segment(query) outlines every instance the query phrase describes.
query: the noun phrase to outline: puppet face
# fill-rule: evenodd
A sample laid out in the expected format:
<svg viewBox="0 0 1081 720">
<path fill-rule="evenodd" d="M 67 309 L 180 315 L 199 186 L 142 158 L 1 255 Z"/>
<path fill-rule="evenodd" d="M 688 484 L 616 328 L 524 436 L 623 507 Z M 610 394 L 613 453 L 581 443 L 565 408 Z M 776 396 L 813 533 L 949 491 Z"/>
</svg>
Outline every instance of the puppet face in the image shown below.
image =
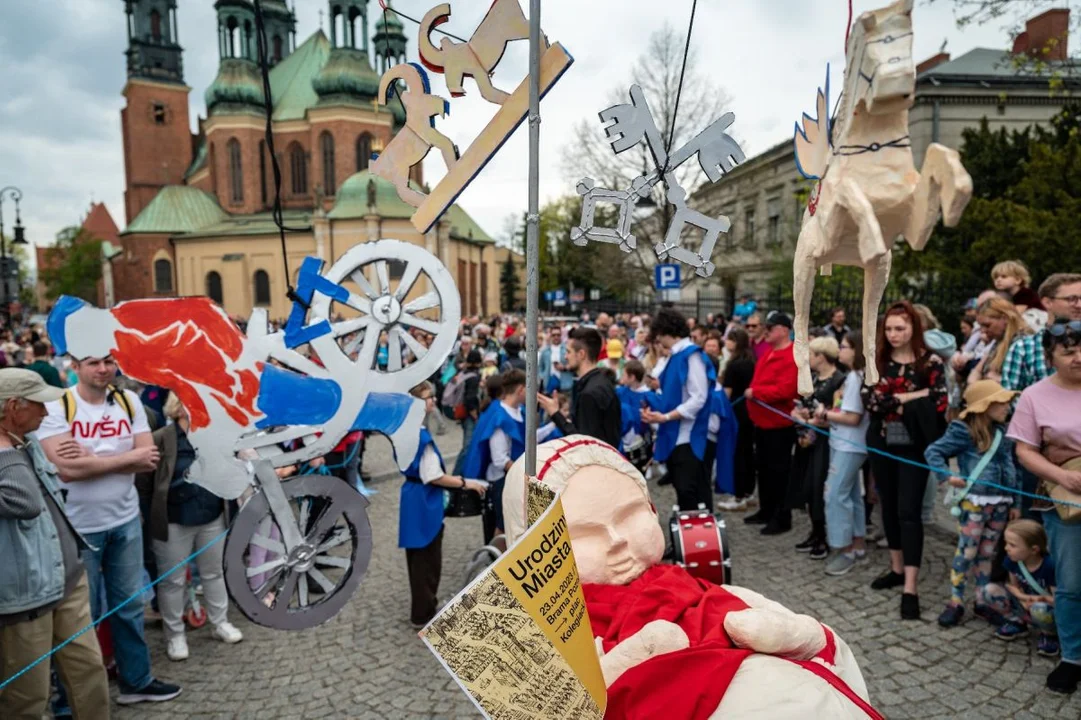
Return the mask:
<svg viewBox="0 0 1081 720">
<path fill-rule="evenodd" d="M 664 540 L 654 509 L 639 485 L 632 479 L 617 470 L 597 465 L 581 469 L 570 478 L 562 499 L 576 562 L 582 582 L 615 585 L 627 584 L 660 561 L 664 550 Z"/>
</svg>

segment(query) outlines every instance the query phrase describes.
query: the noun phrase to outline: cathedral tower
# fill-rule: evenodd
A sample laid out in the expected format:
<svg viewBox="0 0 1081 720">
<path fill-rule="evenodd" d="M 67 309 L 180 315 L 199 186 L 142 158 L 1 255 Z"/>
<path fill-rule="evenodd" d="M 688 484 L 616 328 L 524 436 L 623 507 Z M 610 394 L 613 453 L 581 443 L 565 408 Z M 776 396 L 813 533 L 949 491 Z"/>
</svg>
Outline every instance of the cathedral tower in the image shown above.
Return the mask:
<svg viewBox="0 0 1081 720">
<path fill-rule="evenodd" d="M 192 136 L 190 128 L 188 98 L 190 89 L 183 81 L 182 49 L 177 40 L 177 0 L 124 0 L 128 37 L 127 64 L 128 80 L 123 91 L 127 102 L 121 113 L 126 183 L 125 196 L 126 221 L 130 223 L 164 186 L 181 184 L 192 159 Z"/>
</svg>

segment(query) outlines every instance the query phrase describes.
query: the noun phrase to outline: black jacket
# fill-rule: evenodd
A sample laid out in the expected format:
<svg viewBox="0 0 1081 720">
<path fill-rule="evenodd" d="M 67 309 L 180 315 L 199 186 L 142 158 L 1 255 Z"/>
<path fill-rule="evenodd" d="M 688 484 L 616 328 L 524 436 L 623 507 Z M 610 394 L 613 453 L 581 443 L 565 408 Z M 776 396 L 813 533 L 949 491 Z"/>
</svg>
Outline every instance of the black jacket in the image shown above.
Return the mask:
<svg viewBox="0 0 1081 720">
<path fill-rule="evenodd" d="M 609 372 L 600 368 L 595 368 L 584 376 L 576 380 L 572 389 L 571 408 L 571 419 L 567 419 L 559 412 L 552 419 L 563 435 L 582 434 L 597 438 L 618 449 L 621 435 L 621 407 L 616 394 L 614 382 Z"/>
</svg>

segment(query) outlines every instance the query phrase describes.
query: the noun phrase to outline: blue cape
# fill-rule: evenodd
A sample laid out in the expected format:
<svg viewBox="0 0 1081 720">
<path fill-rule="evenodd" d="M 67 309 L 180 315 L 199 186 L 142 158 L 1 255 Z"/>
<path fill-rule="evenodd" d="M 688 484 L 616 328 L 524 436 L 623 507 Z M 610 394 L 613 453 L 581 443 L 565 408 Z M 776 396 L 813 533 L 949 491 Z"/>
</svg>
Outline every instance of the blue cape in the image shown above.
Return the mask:
<svg viewBox="0 0 1081 720">
<path fill-rule="evenodd" d="M 515 460 L 525 452 L 524 437 L 525 433 L 524 422 L 514 420 L 499 401 L 495 401 L 479 416 L 463 466 L 463 473 L 465 477 L 476 479 L 485 479 L 487 470 L 491 462 L 489 441 L 496 430 L 501 428 L 511 441 L 511 459 Z"/>
<path fill-rule="evenodd" d="M 444 511 L 444 491 L 442 487 L 420 482 L 420 463 L 427 447 L 431 446 L 439 459 L 440 465 L 445 470 L 443 459 L 428 430 L 422 427 L 420 431 L 420 441 L 417 453 L 412 463 L 405 472 L 406 481 L 400 491 L 399 548 L 418 549 L 426 547 L 435 539 L 443 525 Z"/>
</svg>

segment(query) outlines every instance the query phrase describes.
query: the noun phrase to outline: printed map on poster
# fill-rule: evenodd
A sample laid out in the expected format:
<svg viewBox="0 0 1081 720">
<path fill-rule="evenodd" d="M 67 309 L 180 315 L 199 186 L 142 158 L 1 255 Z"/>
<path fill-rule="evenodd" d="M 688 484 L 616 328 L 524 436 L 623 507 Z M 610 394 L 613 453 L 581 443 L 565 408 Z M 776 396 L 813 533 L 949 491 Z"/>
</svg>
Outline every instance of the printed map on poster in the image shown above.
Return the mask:
<svg viewBox="0 0 1081 720">
<path fill-rule="evenodd" d="M 601 720 L 606 704 L 606 690 L 571 548 L 561 501 L 548 489 L 531 481 L 527 495 L 527 517 L 539 516 L 523 537 L 445 607 L 419 635 L 485 715 L 493 720 L 545 720 L 556 717 L 572 720 Z"/>
</svg>

